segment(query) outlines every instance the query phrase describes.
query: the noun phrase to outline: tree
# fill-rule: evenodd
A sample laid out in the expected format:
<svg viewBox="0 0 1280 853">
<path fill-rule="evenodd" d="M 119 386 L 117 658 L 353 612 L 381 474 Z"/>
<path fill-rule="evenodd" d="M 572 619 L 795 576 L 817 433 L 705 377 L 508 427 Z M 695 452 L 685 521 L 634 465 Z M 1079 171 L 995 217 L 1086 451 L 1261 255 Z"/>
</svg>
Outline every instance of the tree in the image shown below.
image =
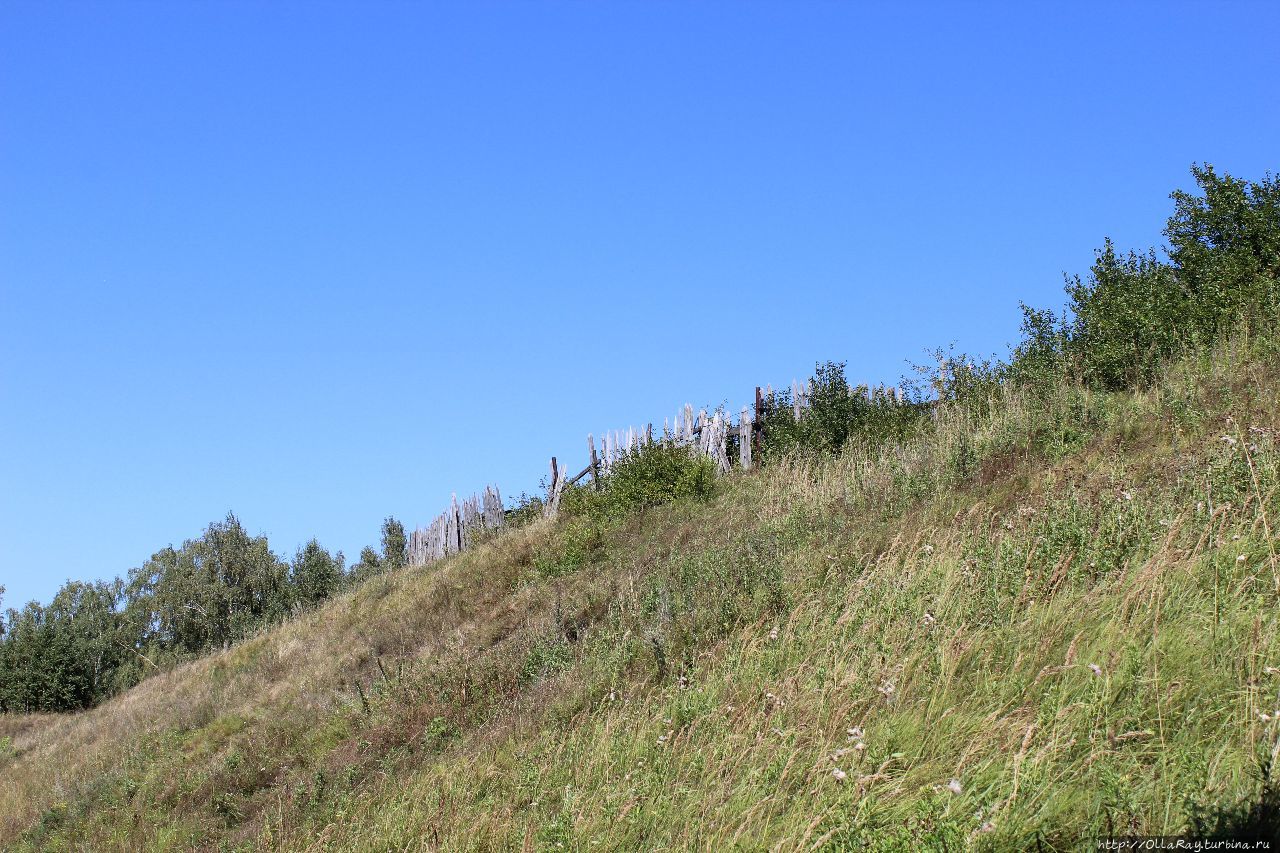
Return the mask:
<svg viewBox="0 0 1280 853">
<path fill-rule="evenodd" d="M 1269 174 L 1259 183 L 1238 180 L 1225 173 L 1219 176 L 1212 165 L 1192 165 L 1192 172 L 1202 195 L 1176 191 L 1170 195 L 1176 206 L 1164 232 L 1170 243 L 1168 253 L 1181 284 L 1195 301 L 1194 321 L 1201 330 L 1210 333 L 1241 315 L 1248 318 L 1271 315 L 1280 304 L 1280 180 Z"/>
<path fill-rule="evenodd" d="M 382 571 L 383 567 L 378 554 L 372 546 L 365 546 L 361 551 L 359 560 L 352 568 L 350 579 L 352 583 L 358 583 Z"/>
<path fill-rule="evenodd" d="M 384 520 L 382 528 L 382 562 L 385 568 L 391 570 L 404 566 L 407 561 L 407 541 L 404 528 L 401 522 L 390 516 Z"/>
<path fill-rule="evenodd" d="M 306 607 L 312 607 L 331 596 L 340 586 L 342 579 L 342 569 L 341 560 L 333 557 L 313 539 L 297 551 L 290 569 L 290 577 L 296 601 Z"/>
</svg>

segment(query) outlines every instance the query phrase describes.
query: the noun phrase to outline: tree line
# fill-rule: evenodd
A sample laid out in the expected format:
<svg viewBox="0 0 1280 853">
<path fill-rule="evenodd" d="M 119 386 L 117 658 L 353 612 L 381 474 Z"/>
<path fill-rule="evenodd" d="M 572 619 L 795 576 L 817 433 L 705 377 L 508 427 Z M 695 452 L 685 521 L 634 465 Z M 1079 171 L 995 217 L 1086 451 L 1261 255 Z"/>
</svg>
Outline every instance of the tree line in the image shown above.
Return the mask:
<svg viewBox="0 0 1280 853">
<path fill-rule="evenodd" d="M 160 550 L 124 578 L 92 582 L 68 581 L 46 606 L 33 601 L 19 609 L 8 609 L 0 623 L 0 712 L 68 711 L 90 707 L 135 684 L 153 672 L 230 645 L 270 625 L 276 624 L 375 574 L 405 565 L 407 544 L 403 524 L 389 516 L 382 525 L 382 552 L 365 546 L 357 562 L 348 568 L 343 553 L 332 554 L 313 539 L 298 549 L 290 561 L 273 553 L 265 536 L 250 536 L 234 513 L 208 526 L 199 537 Z"/>
</svg>

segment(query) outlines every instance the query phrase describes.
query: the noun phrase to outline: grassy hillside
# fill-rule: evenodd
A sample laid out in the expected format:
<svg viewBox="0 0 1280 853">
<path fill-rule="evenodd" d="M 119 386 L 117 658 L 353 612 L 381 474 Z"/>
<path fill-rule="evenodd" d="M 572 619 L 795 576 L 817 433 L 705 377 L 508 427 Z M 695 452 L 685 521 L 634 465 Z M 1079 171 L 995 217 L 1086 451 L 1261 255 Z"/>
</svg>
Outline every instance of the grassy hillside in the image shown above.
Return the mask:
<svg viewBox="0 0 1280 853">
<path fill-rule="evenodd" d="M 875 455 L 852 448 L 832 459 L 796 457 L 720 481 L 711 495 L 610 515 L 567 512 L 554 523 L 538 521 L 432 568 L 380 575 L 281 628 L 149 680 L 95 709 L 74 715 L 0 718 L 0 844 L 18 849 L 823 849 L 1073 849 L 1081 839 L 1104 834 L 1237 833 L 1276 817 L 1280 794 L 1261 778 L 1280 747 L 1280 572 L 1274 535 L 1280 509 L 1280 338 L 1239 336 L 1212 352 L 1167 366 L 1148 391 L 1099 393 L 1066 383 L 1036 392 L 996 388 L 988 401 L 943 407 L 929 427 Z"/>
</svg>

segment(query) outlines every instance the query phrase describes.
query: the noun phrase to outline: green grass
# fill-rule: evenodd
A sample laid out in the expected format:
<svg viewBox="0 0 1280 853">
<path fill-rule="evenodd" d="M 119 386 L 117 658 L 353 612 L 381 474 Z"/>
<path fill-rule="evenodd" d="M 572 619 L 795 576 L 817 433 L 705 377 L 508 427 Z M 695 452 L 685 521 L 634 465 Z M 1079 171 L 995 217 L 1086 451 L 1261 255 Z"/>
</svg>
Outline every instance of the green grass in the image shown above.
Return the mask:
<svg viewBox="0 0 1280 853">
<path fill-rule="evenodd" d="M 1172 366 L 1149 393 L 1096 394 L 1068 384 L 1036 394 L 1001 393 L 978 409 L 949 408 L 900 446 L 825 460 L 792 459 L 656 502 L 638 498 L 621 511 L 568 510 L 554 525 L 539 521 L 430 569 L 390 572 L 277 630 L 144 683 L 97 709 L 69 717 L 0 720 L 0 842 L 17 849 L 803 849 L 855 850 L 1071 849 L 1102 834 L 1170 834 L 1240 822 L 1270 806 L 1258 775 L 1280 744 L 1280 636 L 1276 545 L 1280 363 L 1274 337 L 1238 338 L 1209 355 Z"/>
</svg>

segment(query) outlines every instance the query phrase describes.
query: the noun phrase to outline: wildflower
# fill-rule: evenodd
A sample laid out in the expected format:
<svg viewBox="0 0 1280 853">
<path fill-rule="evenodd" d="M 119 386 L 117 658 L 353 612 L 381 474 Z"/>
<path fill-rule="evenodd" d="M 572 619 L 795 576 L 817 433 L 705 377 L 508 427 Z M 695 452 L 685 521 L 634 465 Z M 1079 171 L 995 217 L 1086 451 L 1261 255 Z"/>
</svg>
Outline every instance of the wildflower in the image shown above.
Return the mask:
<svg viewBox="0 0 1280 853">
<path fill-rule="evenodd" d="M 948 783 L 946 787 L 954 794 L 958 794 L 962 793 L 962 784 L 958 779 L 952 778 Z"/>
<path fill-rule="evenodd" d="M 1130 490 L 1126 490 L 1122 492 L 1122 499 L 1125 501 L 1133 501 L 1133 494 Z"/>
<path fill-rule="evenodd" d="M 930 544 L 926 544 L 923 549 L 925 554 L 932 554 L 934 550 L 934 546 Z"/>
<path fill-rule="evenodd" d="M 866 747 L 864 741 L 859 741 L 854 744 L 853 749 L 859 752 L 865 751 Z"/>
<path fill-rule="evenodd" d="M 678 682 L 679 689 L 683 690 L 688 689 L 688 680 L 686 675 L 680 675 Z"/>
<path fill-rule="evenodd" d="M 935 617 L 930 613 L 926 611 L 922 619 L 923 623 L 927 626 L 933 625 L 936 621 Z"/>
<path fill-rule="evenodd" d="M 1229 446 L 1234 446 L 1237 444 L 1237 440 L 1233 437 L 1228 435 L 1223 435 L 1221 438 L 1222 441 Z"/>
<path fill-rule="evenodd" d="M 1089 663 L 1088 667 L 1094 675 L 1099 677 L 1102 675 L 1102 671 L 1101 667 L 1094 663 Z"/>
<path fill-rule="evenodd" d="M 1264 723 L 1272 721 L 1272 715 L 1265 712 L 1260 712 L 1259 717 L 1260 721 Z"/>
<path fill-rule="evenodd" d="M 890 700 L 896 691 L 894 684 L 890 681 L 886 681 L 879 686 L 878 691 L 884 696 L 886 700 Z"/>
<path fill-rule="evenodd" d="M 1268 666 L 1264 668 L 1264 673 L 1270 675 L 1280 675 L 1280 670 L 1276 667 L 1272 666 Z"/>
<path fill-rule="evenodd" d="M 776 641 L 779 636 L 779 629 L 775 625 L 770 631 L 768 637 L 770 641 Z"/>
<path fill-rule="evenodd" d="M 1237 541 L 1241 538 L 1240 534 L 1234 534 L 1232 537 L 1232 541 Z"/>
<path fill-rule="evenodd" d="M 831 774 L 837 783 L 843 783 L 847 778 L 847 773 L 839 768 L 835 768 Z"/>
<path fill-rule="evenodd" d="M 1246 561 L 1247 557 L 1243 553 L 1236 558 L 1236 563 L 1242 563 Z"/>
<path fill-rule="evenodd" d="M 850 740 L 861 740 L 864 736 L 864 732 L 862 728 L 858 726 L 855 726 L 847 729 L 847 735 Z"/>
<path fill-rule="evenodd" d="M 982 834 L 988 833 L 994 831 L 995 827 L 991 821 L 984 822 L 979 828 L 978 832 Z"/>
</svg>

